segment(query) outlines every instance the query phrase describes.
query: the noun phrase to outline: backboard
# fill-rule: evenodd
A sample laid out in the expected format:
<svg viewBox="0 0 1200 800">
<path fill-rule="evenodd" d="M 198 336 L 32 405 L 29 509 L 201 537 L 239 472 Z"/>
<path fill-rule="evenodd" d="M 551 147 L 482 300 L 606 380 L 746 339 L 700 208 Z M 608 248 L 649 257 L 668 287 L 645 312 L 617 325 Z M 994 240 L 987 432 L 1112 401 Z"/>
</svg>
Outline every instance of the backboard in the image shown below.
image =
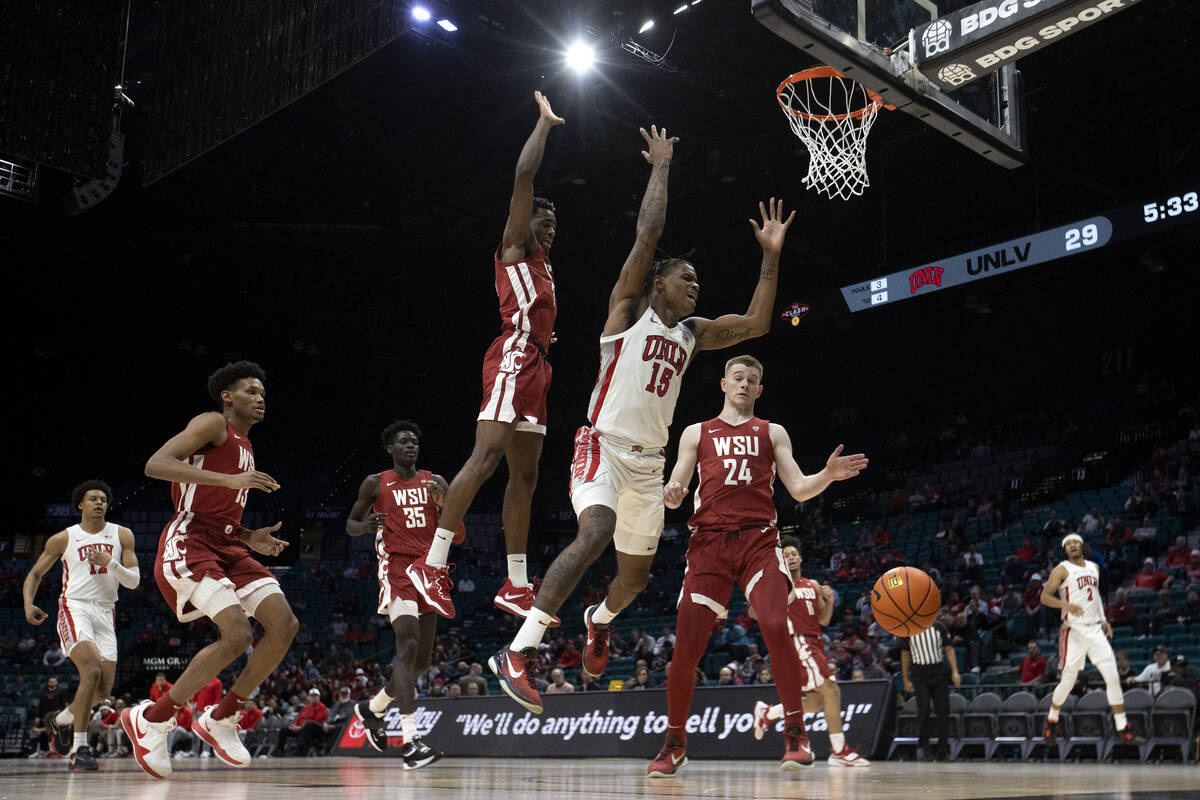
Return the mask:
<svg viewBox="0 0 1200 800">
<path fill-rule="evenodd" d="M 881 96 L 883 100 L 997 164 L 1011 169 L 1026 162 L 1025 136 L 1023 126 L 1023 93 L 1018 72 L 1013 64 L 953 92 L 942 92 L 913 66 L 910 31 L 941 16 L 973 4 L 973 0 L 752 0 L 752 11 L 760 23 L 801 50 L 815 62 L 831 66 Z M 809 64 L 797 64 L 797 70 Z"/>
</svg>

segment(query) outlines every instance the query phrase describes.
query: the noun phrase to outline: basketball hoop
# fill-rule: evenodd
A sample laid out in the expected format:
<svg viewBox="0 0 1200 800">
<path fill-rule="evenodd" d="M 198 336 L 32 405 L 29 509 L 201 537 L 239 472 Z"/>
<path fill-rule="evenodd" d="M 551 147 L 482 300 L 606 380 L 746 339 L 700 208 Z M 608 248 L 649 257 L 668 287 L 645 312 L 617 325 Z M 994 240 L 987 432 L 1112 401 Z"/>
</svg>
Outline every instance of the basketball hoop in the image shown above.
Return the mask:
<svg viewBox="0 0 1200 800">
<path fill-rule="evenodd" d="M 865 162 L 866 140 L 880 108 L 896 109 L 883 101 L 882 97 L 829 66 L 819 66 L 792 74 L 779 85 L 775 94 L 793 132 L 811 153 L 808 171 L 803 181 L 805 187 L 826 194 L 829 198 L 840 197 L 845 200 L 862 193 L 869 182 Z"/>
</svg>

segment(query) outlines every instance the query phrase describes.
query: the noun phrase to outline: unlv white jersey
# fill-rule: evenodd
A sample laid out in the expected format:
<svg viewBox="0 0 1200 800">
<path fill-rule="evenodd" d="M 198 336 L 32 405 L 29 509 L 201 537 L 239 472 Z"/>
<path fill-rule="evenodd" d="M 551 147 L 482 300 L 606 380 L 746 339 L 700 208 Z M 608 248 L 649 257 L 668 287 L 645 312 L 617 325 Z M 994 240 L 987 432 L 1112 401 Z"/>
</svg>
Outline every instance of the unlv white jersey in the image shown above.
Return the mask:
<svg viewBox="0 0 1200 800">
<path fill-rule="evenodd" d="M 1062 619 L 1069 625 L 1094 625 L 1103 621 L 1099 583 L 1099 571 L 1095 562 L 1085 561 L 1082 566 L 1078 566 L 1067 560 L 1060 563 L 1067 571 L 1067 576 L 1059 588 L 1059 595 L 1062 600 L 1082 606 L 1084 612 L 1082 616 L 1072 614 L 1068 615 L 1065 609 L 1062 610 Z"/>
<path fill-rule="evenodd" d="M 67 528 L 68 540 L 62 559 L 64 569 L 62 589 L 62 596 L 68 600 L 81 600 L 111 604 L 117 602 L 118 580 L 107 568 L 92 564 L 86 557 L 88 552 L 101 550 L 110 554 L 116 563 L 121 563 L 122 551 L 118 525 L 108 522 L 100 533 L 87 533 L 78 524 Z"/>
<path fill-rule="evenodd" d="M 598 379 L 590 399 L 588 418 L 593 428 L 603 435 L 649 450 L 656 450 L 666 445 L 683 374 L 696 343 L 695 335 L 682 321 L 669 328 L 659 320 L 652 307 L 648 307 L 643 315 L 627 330 L 618 335 L 600 337 L 601 359 Z"/>
</svg>

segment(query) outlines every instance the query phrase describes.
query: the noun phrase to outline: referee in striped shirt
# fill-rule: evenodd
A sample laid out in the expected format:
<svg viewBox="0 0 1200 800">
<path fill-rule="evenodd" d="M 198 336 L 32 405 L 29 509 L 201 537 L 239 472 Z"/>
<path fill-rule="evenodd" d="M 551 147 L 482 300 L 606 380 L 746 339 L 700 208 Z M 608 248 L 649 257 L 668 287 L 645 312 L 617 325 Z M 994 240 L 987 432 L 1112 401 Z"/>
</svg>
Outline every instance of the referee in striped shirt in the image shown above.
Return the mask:
<svg viewBox="0 0 1200 800">
<path fill-rule="evenodd" d="M 951 680 L 956 688 L 962 685 L 948 627 L 939 620 L 927 630 L 915 636 L 902 638 L 900 643 L 902 676 L 905 691 L 915 693 L 917 700 L 919 732 L 919 747 L 925 760 L 930 760 L 928 746 L 931 698 L 937 713 L 938 761 L 949 761 L 949 684 Z"/>
</svg>

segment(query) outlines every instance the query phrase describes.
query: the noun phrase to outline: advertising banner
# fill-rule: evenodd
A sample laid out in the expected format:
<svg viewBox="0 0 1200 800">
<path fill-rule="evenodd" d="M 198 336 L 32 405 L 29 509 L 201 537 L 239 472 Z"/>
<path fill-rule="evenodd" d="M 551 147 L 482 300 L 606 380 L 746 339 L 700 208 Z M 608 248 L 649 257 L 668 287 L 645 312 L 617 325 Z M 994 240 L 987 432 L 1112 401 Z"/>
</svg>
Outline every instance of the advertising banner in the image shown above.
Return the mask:
<svg viewBox="0 0 1200 800">
<path fill-rule="evenodd" d="M 448 756 L 629 757 L 652 759 L 662 745 L 667 722 L 665 689 L 543 695 L 544 714 L 533 715 L 503 695 L 419 700 L 415 714 L 419 734 Z M 783 751 L 782 722 L 772 724 L 761 742 L 752 738 L 753 710 L 756 700 L 774 704 L 779 698 L 773 686 L 701 687 L 696 690 L 686 725 L 688 756 L 718 759 L 778 759 Z M 893 700 L 892 681 L 852 681 L 841 685 L 843 726 L 848 744 L 869 755 L 879 744 L 889 702 Z M 381 756 L 366 744 L 361 725 L 354 719 L 343 732 L 336 752 L 340 755 Z M 816 759 L 825 759 L 830 755 L 825 715 L 805 713 L 805 723 Z M 402 743 L 400 714 L 393 706 L 386 715 L 390 755 L 396 756 Z"/>
</svg>

